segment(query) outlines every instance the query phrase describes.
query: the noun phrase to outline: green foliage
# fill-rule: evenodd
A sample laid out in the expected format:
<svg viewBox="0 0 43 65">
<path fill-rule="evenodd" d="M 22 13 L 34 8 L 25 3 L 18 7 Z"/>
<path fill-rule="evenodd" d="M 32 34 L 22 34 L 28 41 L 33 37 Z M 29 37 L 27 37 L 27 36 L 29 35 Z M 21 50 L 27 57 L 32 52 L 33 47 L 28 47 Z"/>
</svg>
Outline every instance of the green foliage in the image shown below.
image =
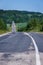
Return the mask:
<svg viewBox="0 0 43 65">
<path fill-rule="evenodd" d="M 40 31 L 43 31 L 43 19 L 40 23 Z"/>
<path fill-rule="evenodd" d="M 3 19 L 0 19 L 0 30 L 6 30 L 7 28 L 7 26 Z"/>
<path fill-rule="evenodd" d="M 26 29 L 29 31 L 43 31 L 43 20 L 40 21 L 40 19 L 34 18 L 33 17 L 30 21 L 30 22 L 27 23 L 27 25 Z"/>
<path fill-rule="evenodd" d="M 38 12 L 32 12 L 24 11 L 12 10 L 0 10 L 0 18 L 1 18 L 6 21 L 6 22 L 11 24 L 13 19 L 15 22 L 16 23 L 21 23 L 19 22 L 25 23 L 23 22 L 28 22 L 30 18 L 42 18 L 39 16 L 42 16 L 43 18 L 42 13 Z"/>
<path fill-rule="evenodd" d="M 27 24 L 28 23 L 16 23 L 16 27 L 17 31 L 25 31 Z"/>
<path fill-rule="evenodd" d="M 38 23 L 37 19 L 33 18 L 29 21 L 31 22 L 28 22 L 27 27 L 27 29 L 32 30 L 30 29 L 34 29 L 37 25 L 37 21 Z"/>
<path fill-rule="evenodd" d="M 43 31 L 43 13 L 37 12 L 32 12 L 24 11 L 12 10 L 0 10 L 0 29 L 4 29 L 3 30 L 5 29 L 6 31 L 7 27 L 6 23 L 11 25 L 13 19 L 15 22 L 16 24 L 17 22 L 17 30 L 20 31 Z M 25 23 L 27 24 L 24 24 Z"/>
</svg>

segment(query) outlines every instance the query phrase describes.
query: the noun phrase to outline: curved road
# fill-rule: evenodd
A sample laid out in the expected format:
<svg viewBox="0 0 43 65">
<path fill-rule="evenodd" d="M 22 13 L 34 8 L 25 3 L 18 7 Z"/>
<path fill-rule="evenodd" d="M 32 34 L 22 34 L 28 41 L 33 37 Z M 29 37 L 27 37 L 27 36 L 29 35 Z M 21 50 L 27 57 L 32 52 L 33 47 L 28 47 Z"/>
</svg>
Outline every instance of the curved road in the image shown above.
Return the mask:
<svg viewBox="0 0 43 65">
<path fill-rule="evenodd" d="M 35 48 L 31 39 L 31 38 L 26 35 L 25 36 L 23 32 L 15 32 L 17 33 L 12 33 L 8 35 L 6 35 L 2 37 L 0 37 L 0 65 L 10 65 L 8 64 L 13 65 L 36 65 L 35 51 Z M 35 40 L 36 44 L 37 44 L 40 56 L 41 64 L 43 65 L 43 35 L 41 34 L 36 33 L 32 32 L 34 33 L 27 33 L 30 34 Z"/>
</svg>

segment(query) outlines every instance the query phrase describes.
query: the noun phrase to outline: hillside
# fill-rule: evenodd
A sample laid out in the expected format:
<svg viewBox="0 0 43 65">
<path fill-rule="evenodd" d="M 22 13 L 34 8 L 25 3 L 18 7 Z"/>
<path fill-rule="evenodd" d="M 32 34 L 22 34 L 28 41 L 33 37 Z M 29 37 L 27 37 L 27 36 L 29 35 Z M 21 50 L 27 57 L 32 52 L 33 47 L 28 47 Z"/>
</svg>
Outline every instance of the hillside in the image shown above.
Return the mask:
<svg viewBox="0 0 43 65">
<path fill-rule="evenodd" d="M 18 31 L 23 31 L 21 32 L 25 31 L 30 32 L 30 31 L 34 32 L 38 32 L 43 31 L 43 13 L 37 12 L 31 12 L 25 11 L 11 10 L 0 10 L 0 30 L 2 34 L 4 30 L 4 32 L 7 31 L 11 31 L 11 25 L 12 21 L 15 21 L 16 25 L 17 32 Z"/>
<path fill-rule="evenodd" d="M 32 12 L 24 11 L 12 10 L 0 10 L 0 18 L 2 18 L 5 22 L 10 23 L 11 23 L 13 19 L 15 22 L 16 23 L 23 22 L 21 23 L 26 22 L 27 22 L 32 18 L 37 18 L 41 20 L 43 18 L 43 14 L 39 12 Z"/>
</svg>

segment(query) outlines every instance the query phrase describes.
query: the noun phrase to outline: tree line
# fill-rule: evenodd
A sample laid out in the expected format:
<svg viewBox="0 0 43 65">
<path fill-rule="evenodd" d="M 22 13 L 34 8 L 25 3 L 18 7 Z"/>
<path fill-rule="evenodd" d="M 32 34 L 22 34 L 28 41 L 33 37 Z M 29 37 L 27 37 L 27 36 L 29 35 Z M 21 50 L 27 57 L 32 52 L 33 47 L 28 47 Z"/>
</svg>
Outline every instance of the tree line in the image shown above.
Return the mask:
<svg viewBox="0 0 43 65">
<path fill-rule="evenodd" d="M 0 10 L 0 29 L 5 30 L 3 29 L 7 30 L 7 24 L 11 24 L 13 20 L 14 21 L 16 22 L 14 23 L 25 23 L 26 21 L 27 24 L 25 28 L 21 27 L 23 28 L 18 29 L 18 31 L 32 31 L 30 30 L 37 31 L 43 31 L 43 13 L 37 12 L 32 12 L 24 11 L 12 10 Z"/>
</svg>

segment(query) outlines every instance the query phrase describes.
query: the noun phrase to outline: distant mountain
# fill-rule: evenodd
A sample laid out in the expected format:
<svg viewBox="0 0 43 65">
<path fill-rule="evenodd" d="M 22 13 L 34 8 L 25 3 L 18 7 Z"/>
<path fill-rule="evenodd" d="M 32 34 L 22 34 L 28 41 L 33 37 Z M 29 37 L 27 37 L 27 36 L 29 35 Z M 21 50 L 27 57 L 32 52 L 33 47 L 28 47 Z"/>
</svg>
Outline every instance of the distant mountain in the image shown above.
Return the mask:
<svg viewBox="0 0 43 65">
<path fill-rule="evenodd" d="M 37 12 L 32 12 L 24 11 L 12 10 L 0 10 L 0 18 L 1 18 L 8 23 L 11 23 L 13 19 L 15 22 L 16 23 L 23 22 L 27 22 L 32 18 L 39 18 L 39 19 L 43 18 L 43 13 Z"/>
</svg>

